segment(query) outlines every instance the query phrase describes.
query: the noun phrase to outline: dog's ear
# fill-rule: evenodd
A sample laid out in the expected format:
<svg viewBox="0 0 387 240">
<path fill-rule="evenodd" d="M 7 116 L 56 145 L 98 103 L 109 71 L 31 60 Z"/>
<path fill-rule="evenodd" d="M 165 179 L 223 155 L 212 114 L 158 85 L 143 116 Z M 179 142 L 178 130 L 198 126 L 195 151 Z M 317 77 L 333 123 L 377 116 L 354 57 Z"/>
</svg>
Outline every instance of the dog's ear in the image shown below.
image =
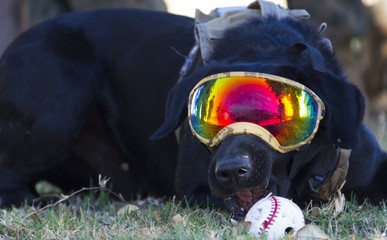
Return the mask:
<svg viewBox="0 0 387 240">
<path fill-rule="evenodd" d="M 365 108 L 365 101 L 363 95 L 357 87 L 346 81 L 344 76 L 338 78 L 328 74 L 324 78 L 326 79 L 319 79 L 319 83 L 326 83 L 324 84 L 320 84 L 320 87 L 316 89 L 317 94 L 321 97 L 326 106 L 326 110 L 325 117 L 328 130 L 332 141 L 339 147 L 347 149 L 351 149 L 355 147 L 359 141 L 359 133 L 363 120 Z M 324 91 L 324 93 L 319 93 L 317 92 Z"/>
<path fill-rule="evenodd" d="M 149 138 L 153 140 L 162 138 L 166 136 L 176 130 L 186 117 L 187 113 L 187 108 L 188 98 L 191 91 L 196 84 L 200 79 L 197 73 L 192 75 L 184 78 L 175 85 L 169 92 L 166 104 L 165 119 L 164 123 L 160 127 L 160 128 L 153 133 Z"/>
<path fill-rule="evenodd" d="M 353 85 L 349 85 L 347 89 L 339 94 L 338 101 L 339 106 L 333 107 L 331 113 L 333 116 L 331 119 L 332 130 L 331 136 L 336 142 L 339 147 L 347 149 L 351 149 L 355 147 L 359 141 L 359 134 L 364 117 L 365 101 L 363 96 L 359 89 Z M 345 111 L 341 110 L 345 109 Z"/>
<path fill-rule="evenodd" d="M 306 84 L 311 86 L 322 99 L 326 106 L 326 115 L 325 117 L 331 139 L 336 145 L 342 148 L 351 149 L 355 147 L 359 140 L 359 130 L 363 121 L 365 105 L 364 97 L 357 87 L 347 81 L 346 77 L 343 73 L 341 68 L 336 59 L 332 54 L 329 49 L 323 48 L 315 48 L 307 44 L 296 43 L 288 50 L 288 54 L 298 56 L 299 60 L 302 53 L 304 53 L 304 63 L 309 64 L 307 59 L 309 59 L 313 69 L 310 73 L 310 66 L 307 65 L 302 68 L 298 65 L 298 72 L 302 74 L 308 75 Z"/>
</svg>

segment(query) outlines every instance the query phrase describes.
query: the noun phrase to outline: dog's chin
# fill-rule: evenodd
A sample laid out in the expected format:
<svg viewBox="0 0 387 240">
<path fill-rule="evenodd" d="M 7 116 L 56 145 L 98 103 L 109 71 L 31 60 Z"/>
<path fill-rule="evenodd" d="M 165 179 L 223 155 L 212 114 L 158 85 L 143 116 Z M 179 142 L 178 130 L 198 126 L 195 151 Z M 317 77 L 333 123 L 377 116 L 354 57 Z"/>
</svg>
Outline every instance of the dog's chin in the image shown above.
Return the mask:
<svg viewBox="0 0 387 240">
<path fill-rule="evenodd" d="M 258 187 L 246 188 L 237 191 L 235 194 L 235 200 L 240 209 L 243 209 L 244 212 L 247 212 L 255 203 L 261 199 L 266 196 L 266 188 L 262 186 L 256 186 Z"/>
<path fill-rule="evenodd" d="M 247 213 L 253 205 L 261 199 L 265 197 L 269 193 L 267 189 L 268 185 L 267 183 L 254 187 L 249 187 L 240 189 L 235 192 L 234 195 L 225 198 L 225 204 L 227 209 L 234 215 L 234 219 L 241 220 Z"/>
</svg>

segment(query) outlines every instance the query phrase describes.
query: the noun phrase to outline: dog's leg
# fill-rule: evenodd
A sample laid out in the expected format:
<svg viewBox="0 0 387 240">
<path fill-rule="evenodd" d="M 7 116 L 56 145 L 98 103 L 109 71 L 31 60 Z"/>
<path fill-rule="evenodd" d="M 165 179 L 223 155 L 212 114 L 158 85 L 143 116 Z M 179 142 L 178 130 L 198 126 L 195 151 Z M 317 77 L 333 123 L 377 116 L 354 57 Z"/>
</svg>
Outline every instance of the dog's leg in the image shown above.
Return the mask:
<svg viewBox="0 0 387 240">
<path fill-rule="evenodd" d="M 379 147 L 378 143 L 370 131 L 364 126 L 362 126 L 360 139 L 362 139 L 361 144 L 357 148 L 353 150 L 350 159 L 349 169 L 346 183 L 344 186 L 344 191 L 348 197 L 354 192 L 356 198 L 360 201 L 362 201 L 367 198 L 374 204 L 387 199 L 387 191 L 386 187 L 387 177 L 386 173 L 387 171 L 387 154 Z"/>
<path fill-rule="evenodd" d="M 371 202 L 377 204 L 384 200 L 385 201 L 387 201 L 387 185 L 386 187 L 387 179 L 387 153 L 382 153 L 379 158 L 380 162 L 374 177 L 372 181 L 369 185 L 369 190 L 368 195 L 367 195 Z"/>
<path fill-rule="evenodd" d="M 220 207 L 224 208 L 224 200 L 216 197 L 212 195 L 208 183 L 208 171 L 211 159 L 210 158 L 210 154 L 191 133 L 186 121 L 181 128 L 181 135 L 179 145 L 180 145 L 176 175 L 176 187 L 180 197 L 184 197 L 189 202 L 204 207 L 210 206 L 213 207 Z"/>
</svg>

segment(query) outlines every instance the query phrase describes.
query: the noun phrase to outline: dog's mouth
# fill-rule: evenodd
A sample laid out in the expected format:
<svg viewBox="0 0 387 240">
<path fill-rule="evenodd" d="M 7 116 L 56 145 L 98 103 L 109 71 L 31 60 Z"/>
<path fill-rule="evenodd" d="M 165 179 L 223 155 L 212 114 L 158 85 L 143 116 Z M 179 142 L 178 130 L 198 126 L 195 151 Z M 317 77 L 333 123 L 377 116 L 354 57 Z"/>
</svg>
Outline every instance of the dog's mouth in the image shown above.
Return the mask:
<svg viewBox="0 0 387 240">
<path fill-rule="evenodd" d="M 237 191 L 235 193 L 233 196 L 225 198 L 225 204 L 227 209 L 234 215 L 233 218 L 237 220 L 241 220 L 255 203 L 266 196 L 268 194 L 267 189 L 269 185 L 267 181 L 266 183 L 255 187 L 244 188 Z"/>
</svg>

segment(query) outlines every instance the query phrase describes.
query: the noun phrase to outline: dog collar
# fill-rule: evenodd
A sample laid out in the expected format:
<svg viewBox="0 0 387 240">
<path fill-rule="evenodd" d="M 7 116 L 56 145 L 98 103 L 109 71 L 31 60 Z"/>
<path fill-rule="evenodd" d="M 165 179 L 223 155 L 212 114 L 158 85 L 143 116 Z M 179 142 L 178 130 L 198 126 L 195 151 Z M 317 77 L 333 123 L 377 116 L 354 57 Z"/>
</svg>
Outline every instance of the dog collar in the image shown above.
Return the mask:
<svg viewBox="0 0 387 240">
<path fill-rule="evenodd" d="M 214 45 L 216 45 L 216 40 L 223 38 L 224 32 L 230 28 L 235 27 L 245 22 L 247 19 L 258 18 L 273 16 L 279 19 L 287 17 L 298 18 L 302 18 L 306 19 L 310 17 L 307 11 L 303 9 L 286 9 L 272 2 L 263 0 L 256 0 L 246 7 L 240 7 L 218 8 L 214 10 L 208 15 L 204 14 L 198 10 L 196 11 L 195 22 L 195 35 L 197 40 L 200 45 L 201 53 L 203 61 L 206 65 L 209 61 L 213 51 Z"/>
<path fill-rule="evenodd" d="M 290 17 L 306 19 L 310 17 L 309 13 L 303 9 L 286 9 L 272 2 L 263 0 L 256 0 L 246 7 L 234 7 L 216 8 L 207 15 L 196 9 L 195 18 L 195 35 L 196 41 L 180 71 L 180 80 L 186 75 L 187 75 L 194 66 L 199 63 L 206 64 L 208 62 L 213 50 L 214 45 L 217 40 L 222 38 L 225 31 L 230 28 L 242 23 L 247 19 L 261 17 L 274 16 L 278 18 Z"/>
<path fill-rule="evenodd" d="M 314 189 L 313 188 L 310 184 L 312 191 L 313 189 L 315 193 L 320 199 L 327 200 L 329 199 L 342 189 L 345 183 L 347 174 L 348 172 L 349 164 L 349 160 L 351 152 L 351 149 L 345 149 L 339 148 L 339 155 L 340 153 L 338 164 L 336 168 L 329 178 L 328 179 L 318 190 Z"/>
</svg>

